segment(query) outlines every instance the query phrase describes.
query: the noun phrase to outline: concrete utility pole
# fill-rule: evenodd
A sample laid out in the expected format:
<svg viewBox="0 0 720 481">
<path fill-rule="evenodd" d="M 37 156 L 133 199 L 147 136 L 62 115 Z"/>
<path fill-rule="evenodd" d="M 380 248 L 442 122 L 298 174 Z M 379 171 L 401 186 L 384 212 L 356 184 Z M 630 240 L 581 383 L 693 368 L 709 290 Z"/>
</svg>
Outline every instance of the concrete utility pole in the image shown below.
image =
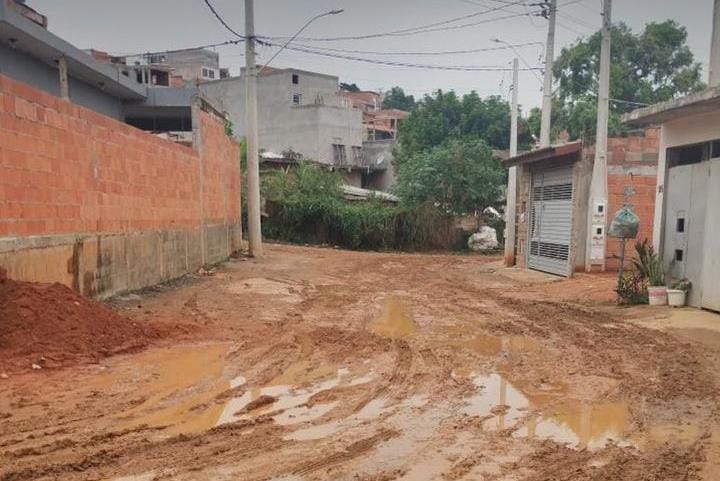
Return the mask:
<svg viewBox="0 0 720 481">
<path fill-rule="evenodd" d="M 516 211 L 517 179 L 517 167 L 509 167 L 508 176 L 507 199 L 505 214 L 506 222 L 505 249 L 504 258 L 506 267 L 515 266 Z M 519 62 L 516 57 L 513 62 L 513 75 L 512 94 L 511 117 L 510 152 L 510 158 L 517 156 L 518 133 L 518 94 Z"/>
<path fill-rule="evenodd" d="M 552 91 L 553 83 L 553 71 L 555 35 L 557 6 L 557 0 L 549 0 L 549 12 L 547 12 L 547 16 L 549 23 L 546 47 L 543 98 L 541 125 L 540 144 L 541 148 L 550 146 L 550 140 L 551 120 L 553 95 Z M 548 5 L 548 1 L 544 4 Z"/>
<path fill-rule="evenodd" d="M 60 89 L 60 95 L 61 99 L 66 100 L 70 100 L 68 70 L 67 60 L 65 56 L 61 56 L 58 60 L 59 85 Z"/>
<path fill-rule="evenodd" d="M 245 0 L 245 55 L 246 61 L 245 76 L 246 98 L 246 131 L 247 154 L 248 222 L 248 238 L 250 255 L 254 257 L 262 257 L 263 253 L 261 226 L 260 186 L 259 171 L 258 140 L 257 99 L 257 73 L 255 56 L 254 0 Z"/>
<path fill-rule="evenodd" d="M 715 0 L 714 4 L 713 25 L 711 52 L 709 75 L 709 86 L 711 87 L 720 86 L 720 0 Z"/>
<path fill-rule="evenodd" d="M 607 156 L 608 134 L 610 72 L 611 50 L 611 16 L 612 0 L 604 0 L 602 36 L 598 101 L 597 126 L 596 144 L 589 203 L 588 228 L 586 256 L 586 271 L 590 271 L 592 266 L 599 265 L 604 272 L 605 268 L 605 250 L 608 195 L 607 172 Z"/>
</svg>

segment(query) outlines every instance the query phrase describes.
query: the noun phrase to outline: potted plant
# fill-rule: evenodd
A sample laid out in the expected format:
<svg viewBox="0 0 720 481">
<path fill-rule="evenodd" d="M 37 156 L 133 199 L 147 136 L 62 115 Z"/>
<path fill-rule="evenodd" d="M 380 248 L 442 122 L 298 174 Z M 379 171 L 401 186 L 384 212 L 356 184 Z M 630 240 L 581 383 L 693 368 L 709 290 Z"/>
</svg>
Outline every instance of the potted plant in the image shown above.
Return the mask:
<svg viewBox="0 0 720 481">
<path fill-rule="evenodd" d="M 636 247 L 637 259 L 633 261 L 638 271 L 648 282 L 648 297 L 650 305 L 667 305 L 667 289 L 665 285 L 665 274 L 663 264 L 660 256 L 656 253 L 651 245 L 645 240 L 643 243 L 637 242 Z"/>
<path fill-rule="evenodd" d="M 682 307 L 686 305 L 687 292 L 691 289 L 691 283 L 688 279 L 684 278 L 673 283 L 670 289 L 667 290 L 668 302 L 669 305 L 675 307 Z"/>
<path fill-rule="evenodd" d="M 648 281 L 649 285 L 648 290 L 649 305 L 667 305 L 667 289 L 665 285 L 664 269 L 660 258 L 655 254 L 650 260 L 648 267 Z"/>
</svg>

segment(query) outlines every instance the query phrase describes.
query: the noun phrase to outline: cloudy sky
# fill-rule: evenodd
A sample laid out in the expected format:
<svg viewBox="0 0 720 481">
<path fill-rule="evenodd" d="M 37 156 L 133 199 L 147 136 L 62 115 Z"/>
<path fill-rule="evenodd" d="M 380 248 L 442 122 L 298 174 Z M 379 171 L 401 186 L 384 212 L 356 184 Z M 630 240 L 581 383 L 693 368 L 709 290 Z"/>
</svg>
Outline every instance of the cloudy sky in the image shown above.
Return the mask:
<svg viewBox="0 0 720 481">
<path fill-rule="evenodd" d="M 256 34 L 277 37 L 292 35 L 312 16 L 334 9 L 345 9 L 343 14 L 318 19 L 301 35 L 306 38 L 346 37 L 391 32 L 432 24 L 467 15 L 473 16 L 437 27 L 432 32 L 327 42 L 303 40 L 302 44 L 364 53 L 334 52 L 344 55 L 401 63 L 448 66 L 488 66 L 493 69 L 507 68 L 515 54 L 510 50 L 502 50 L 440 55 L 404 55 L 409 53 L 469 50 L 497 47 L 490 39 L 498 38 L 513 45 L 545 41 L 548 23 L 541 17 L 521 14 L 537 12 L 536 0 L 509 7 L 504 6 L 517 0 L 256 0 Z M 81 48 L 91 47 L 119 54 L 175 49 L 222 42 L 233 38 L 219 23 L 201 0 L 28 0 L 29 4 L 49 17 L 50 30 Z M 363 89 L 387 89 L 397 84 L 417 97 L 439 88 L 455 90 L 462 93 L 475 90 L 482 95 L 508 95 L 510 72 L 494 71 L 451 71 L 380 65 L 286 50 L 272 64 L 278 67 L 288 66 L 337 75 L 343 81 L 356 83 Z M 641 29 L 646 22 L 672 18 L 688 28 L 690 45 L 698 60 L 707 65 L 712 24 L 712 0 L 614 0 L 613 21 L 624 21 L 634 29 Z M 559 0 L 556 51 L 600 27 L 601 0 Z M 540 83 L 535 72 L 526 71 L 520 75 L 520 100 L 526 110 L 541 103 Z M 234 29 L 242 33 L 244 22 L 243 0 L 210 0 L 216 9 Z M 218 47 L 222 64 L 236 73 L 244 60 L 241 45 Z M 528 65 L 539 66 L 544 47 L 536 44 L 519 47 L 517 51 Z M 260 50 L 260 61 L 268 59 L 275 51 L 267 47 Z M 403 55 L 381 55 L 377 53 L 398 53 Z"/>
</svg>

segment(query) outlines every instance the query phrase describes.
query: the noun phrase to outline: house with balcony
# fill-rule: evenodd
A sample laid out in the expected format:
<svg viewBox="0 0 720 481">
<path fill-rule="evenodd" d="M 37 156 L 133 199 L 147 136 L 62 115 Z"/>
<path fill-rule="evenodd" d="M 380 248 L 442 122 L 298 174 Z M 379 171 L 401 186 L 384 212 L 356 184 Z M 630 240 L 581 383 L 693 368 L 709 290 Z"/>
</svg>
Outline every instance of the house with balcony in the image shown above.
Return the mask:
<svg viewBox="0 0 720 481">
<path fill-rule="evenodd" d="M 313 161 L 343 173 L 348 184 L 359 187 L 367 187 L 370 174 L 387 170 L 387 163 L 368 162 L 363 153 L 363 112 L 355 107 L 340 93 L 338 76 L 329 75 L 291 68 L 280 69 L 264 68 L 257 81 L 259 145 L 263 161 L 291 163 L 303 159 Z M 243 69 L 240 76 L 202 83 L 198 86 L 202 94 L 208 98 L 220 109 L 226 112 L 233 125 L 233 132 L 239 139 L 245 135 L 245 73 Z"/>
<path fill-rule="evenodd" d="M 194 83 L 179 86 L 165 85 L 171 77 L 163 78 L 159 69 L 147 70 L 147 75 L 140 75 L 124 62 L 101 52 L 81 50 L 48 30 L 48 19 L 19 0 L 0 0 L 0 74 L 138 128 L 184 143 L 191 142 L 193 133 L 192 106 L 200 102 L 207 109 L 212 109 L 207 99 L 203 99 Z M 181 70 L 167 68 L 167 62 L 185 58 L 189 64 L 217 65 L 217 54 L 213 52 L 210 60 L 197 60 L 199 54 L 183 52 L 179 54 L 168 52 L 166 59 L 148 58 L 148 66 L 166 65 L 163 71 L 168 75 Z M 217 74 L 222 74 L 219 68 Z"/>
</svg>

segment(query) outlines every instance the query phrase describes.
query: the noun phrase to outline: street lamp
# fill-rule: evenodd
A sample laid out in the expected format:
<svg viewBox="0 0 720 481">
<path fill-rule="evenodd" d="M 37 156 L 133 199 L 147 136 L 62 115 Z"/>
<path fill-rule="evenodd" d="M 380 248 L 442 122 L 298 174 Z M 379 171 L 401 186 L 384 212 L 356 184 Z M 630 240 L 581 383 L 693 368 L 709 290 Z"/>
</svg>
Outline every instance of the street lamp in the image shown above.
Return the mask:
<svg viewBox="0 0 720 481">
<path fill-rule="evenodd" d="M 256 41 L 254 19 L 254 0 L 245 0 L 245 39 L 246 77 L 245 81 L 246 95 L 246 125 L 248 206 L 248 236 L 250 255 L 259 258 L 263 257 L 260 197 L 259 163 L 258 148 L 257 95 L 257 78 L 276 57 L 283 50 L 294 40 L 314 21 L 324 16 L 340 14 L 344 10 L 338 9 L 314 16 L 275 53 L 258 72 L 255 60 L 255 45 Z"/>
<path fill-rule="evenodd" d="M 293 41 L 312 23 L 320 18 L 327 16 L 340 14 L 344 12 L 344 9 L 336 9 L 317 15 L 309 20 L 287 41 L 282 46 L 263 66 L 258 73 L 260 76 L 264 70 L 289 44 Z"/>
<path fill-rule="evenodd" d="M 535 76 L 542 84 L 542 79 L 538 75 L 534 68 L 530 65 L 518 51 L 514 45 L 507 42 L 498 38 L 491 38 L 490 41 L 508 46 L 523 63 Z M 541 46 L 545 45 L 541 42 L 532 42 L 523 45 L 532 45 L 536 44 Z"/>
</svg>

